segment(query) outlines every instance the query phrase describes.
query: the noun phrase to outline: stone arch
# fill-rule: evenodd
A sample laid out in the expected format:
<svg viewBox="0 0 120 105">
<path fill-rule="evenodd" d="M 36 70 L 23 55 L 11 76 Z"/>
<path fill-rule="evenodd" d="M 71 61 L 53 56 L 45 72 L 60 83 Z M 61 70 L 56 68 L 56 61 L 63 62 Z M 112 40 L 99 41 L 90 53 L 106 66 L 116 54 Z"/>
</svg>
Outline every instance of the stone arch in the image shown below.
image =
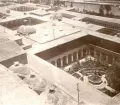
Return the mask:
<svg viewBox="0 0 120 105">
<path fill-rule="evenodd" d="M 92 48 L 90 48 L 90 56 L 94 57 L 94 49 Z"/>
<path fill-rule="evenodd" d="M 63 67 L 67 65 L 67 56 L 63 56 L 62 60 L 63 58 Z"/>
<path fill-rule="evenodd" d="M 61 59 L 59 59 L 61 58 L 57 59 L 57 67 L 61 67 Z"/>
<path fill-rule="evenodd" d="M 51 64 L 55 65 L 55 61 L 52 61 Z"/>
<path fill-rule="evenodd" d="M 81 55 L 81 50 L 78 50 L 78 59 L 80 60 L 82 56 Z"/>
<path fill-rule="evenodd" d="M 73 55 L 73 62 L 77 61 L 77 52 L 74 52 Z"/>
<path fill-rule="evenodd" d="M 87 49 L 85 47 L 83 50 L 83 57 L 86 57 L 87 51 Z"/>
<path fill-rule="evenodd" d="M 69 54 L 68 57 L 68 64 L 71 64 L 72 62 L 72 54 Z"/>
<path fill-rule="evenodd" d="M 104 53 L 100 53 L 102 54 L 102 59 L 100 59 L 104 62 L 106 59 L 106 55 Z"/>
<path fill-rule="evenodd" d="M 96 59 L 99 60 L 100 58 L 100 52 L 98 51 L 96 51 Z"/>
<path fill-rule="evenodd" d="M 111 64 L 112 64 L 113 60 L 113 56 L 112 55 L 108 55 L 108 63 Z"/>
</svg>

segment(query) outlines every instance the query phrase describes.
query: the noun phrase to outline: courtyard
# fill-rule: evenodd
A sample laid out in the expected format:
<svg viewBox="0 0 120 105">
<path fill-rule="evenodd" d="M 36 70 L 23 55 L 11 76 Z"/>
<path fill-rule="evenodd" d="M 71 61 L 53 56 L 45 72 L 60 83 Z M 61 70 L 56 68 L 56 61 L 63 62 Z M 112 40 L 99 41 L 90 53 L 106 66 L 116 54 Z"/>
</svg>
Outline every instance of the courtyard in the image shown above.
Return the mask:
<svg viewBox="0 0 120 105">
<path fill-rule="evenodd" d="M 42 57 L 44 60 L 48 61 L 52 64 L 65 71 L 71 75 L 87 84 L 88 84 L 94 87 L 101 92 L 102 92 L 105 94 L 106 94 L 111 97 L 115 97 L 118 93 L 119 95 L 120 89 L 119 91 L 120 82 L 113 82 L 115 81 L 119 81 L 119 75 L 118 77 L 116 73 L 114 74 L 113 72 L 114 77 L 112 78 L 111 79 L 112 72 L 111 70 L 111 74 L 109 74 L 112 67 L 114 68 L 115 67 L 119 68 L 119 66 L 113 63 L 117 62 L 119 55 L 116 55 L 115 52 L 111 52 L 110 54 L 110 50 L 114 51 L 112 50 L 114 49 L 109 49 L 108 45 L 100 44 L 99 43 L 95 44 L 96 40 L 99 40 L 101 43 L 100 39 L 94 39 L 93 37 L 91 40 L 91 36 L 87 36 L 79 39 L 77 39 L 68 43 L 63 44 L 53 48 L 36 54 L 38 57 Z M 103 43 L 112 43 L 105 40 L 102 40 Z M 58 51 L 57 49 L 59 48 L 59 52 L 56 51 Z M 103 46 L 104 45 L 104 48 L 102 48 Z M 48 53 L 50 54 L 47 54 Z"/>
<path fill-rule="evenodd" d="M 85 58 L 81 60 L 80 61 L 73 64 L 72 64 L 70 69 L 66 71 L 75 77 L 76 78 L 90 85 L 91 85 L 100 91 L 106 94 L 111 97 L 113 97 L 117 95 L 120 91 L 118 88 L 119 88 L 118 82 L 116 84 L 112 81 L 114 80 L 111 80 L 111 75 L 108 74 L 108 73 L 110 70 L 111 69 L 107 66 L 94 59 L 95 60 L 91 60 L 90 58 Z M 119 78 L 117 78 L 116 81 L 120 81 L 119 80 Z M 67 68 L 66 66 L 64 69 Z"/>
</svg>

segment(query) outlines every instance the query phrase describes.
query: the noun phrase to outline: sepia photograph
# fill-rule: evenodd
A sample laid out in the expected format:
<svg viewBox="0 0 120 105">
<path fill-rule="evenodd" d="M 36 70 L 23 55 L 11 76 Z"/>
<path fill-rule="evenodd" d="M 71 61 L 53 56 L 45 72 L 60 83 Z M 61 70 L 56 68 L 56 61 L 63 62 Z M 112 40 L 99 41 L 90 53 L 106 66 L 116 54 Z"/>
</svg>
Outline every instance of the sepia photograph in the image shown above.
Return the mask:
<svg viewBox="0 0 120 105">
<path fill-rule="evenodd" d="M 0 0 L 0 105 L 120 105 L 120 0 Z"/>
</svg>

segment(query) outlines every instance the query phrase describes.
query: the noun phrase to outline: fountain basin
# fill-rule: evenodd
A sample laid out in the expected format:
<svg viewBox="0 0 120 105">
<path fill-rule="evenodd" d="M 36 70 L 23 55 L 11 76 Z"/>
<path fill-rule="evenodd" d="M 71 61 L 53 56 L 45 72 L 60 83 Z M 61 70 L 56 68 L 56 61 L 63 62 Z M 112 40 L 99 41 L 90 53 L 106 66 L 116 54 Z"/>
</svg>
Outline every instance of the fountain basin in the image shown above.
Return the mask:
<svg viewBox="0 0 120 105">
<path fill-rule="evenodd" d="M 96 75 L 93 75 L 88 77 L 90 83 L 94 85 L 100 85 L 102 82 L 101 77 L 100 77 Z"/>
</svg>

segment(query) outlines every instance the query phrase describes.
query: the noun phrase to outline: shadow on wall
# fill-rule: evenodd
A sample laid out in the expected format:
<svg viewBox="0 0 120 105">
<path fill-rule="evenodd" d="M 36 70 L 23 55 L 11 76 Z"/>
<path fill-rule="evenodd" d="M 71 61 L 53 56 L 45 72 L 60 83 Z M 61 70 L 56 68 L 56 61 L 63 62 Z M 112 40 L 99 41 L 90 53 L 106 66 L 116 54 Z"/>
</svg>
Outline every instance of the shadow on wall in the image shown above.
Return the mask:
<svg viewBox="0 0 120 105">
<path fill-rule="evenodd" d="M 8 68 L 12 65 L 14 65 L 12 64 L 16 61 L 18 61 L 22 64 L 27 64 L 28 60 L 27 59 L 27 54 L 25 53 L 21 55 L 19 55 L 17 56 L 7 60 L 0 62 L 1 64 Z"/>
</svg>

